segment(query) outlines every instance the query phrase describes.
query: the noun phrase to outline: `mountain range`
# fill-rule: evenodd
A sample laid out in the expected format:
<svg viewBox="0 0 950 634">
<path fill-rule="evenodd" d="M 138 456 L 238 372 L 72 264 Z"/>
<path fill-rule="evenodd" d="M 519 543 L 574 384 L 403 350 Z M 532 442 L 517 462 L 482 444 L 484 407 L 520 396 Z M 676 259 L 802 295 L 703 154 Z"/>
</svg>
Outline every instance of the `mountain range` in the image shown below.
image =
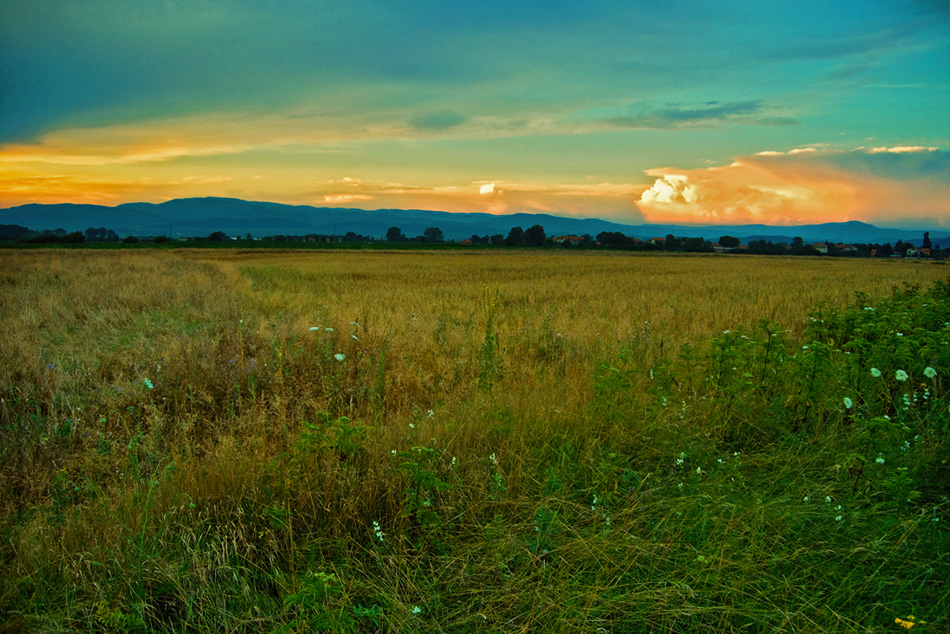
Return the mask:
<svg viewBox="0 0 950 634">
<path fill-rule="evenodd" d="M 407 237 L 419 236 L 429 227 L 439 227 L 446 240 L 462 240 L 475 235 L 508 234 L 511 227 L 541 225 L 548 236 L 596 234 L 607 231 L 645 240 L 670 234 L 680 237 L 700 237 L 715 242 L 722 235 L 734 236 L 746 243 L 754 239 L 790 243 L 796 236 L 807 242 L 895 243 L 899 240 L 919 245 L 924 237 L 921 230 L 881 228 L 859 221 L 792 226 L 746 225 L 710 225 L 706 226 L 650 224 L 629 225 L 597 219 L 581 219 L 530 213 L 499 215 L 483 213 L 455 213 L 425 210 L 327 208 L 210 197 L 177 199 L 158 204 L 141 202 L 109 206 L 85 204 L 29 204 L 0 210 L 0 224 L 18 224 L 35 231 L 61 228 L 69 232 L 102 227 L 115 231 L 120 237 L 169 235 L 175 237 L 206 236 L 219 230 L 231 236 L 309 235 L 343 235 L 349 232 L 382 239 L 390 227 L 399 227 Z M 931 241 L 942 247 L 950 246 L 950 231 L 931 231 Z"/>
</svg>

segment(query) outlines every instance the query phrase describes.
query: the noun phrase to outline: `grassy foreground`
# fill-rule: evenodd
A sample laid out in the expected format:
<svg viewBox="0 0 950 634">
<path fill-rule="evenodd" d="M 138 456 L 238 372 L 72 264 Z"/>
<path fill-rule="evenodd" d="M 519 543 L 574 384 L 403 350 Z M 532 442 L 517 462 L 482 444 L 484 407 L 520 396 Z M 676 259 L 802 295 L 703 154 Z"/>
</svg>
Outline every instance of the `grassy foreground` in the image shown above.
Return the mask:
<svg viewBox="0 0 950 634">
<path fill-rule="evenodd" d="M 276 253 L 65 252 L 0 252 L 0 632 L 490 632 L 830 632 L 947 631 L 950 627 L 950 503 L 950 280 L 946 266 L 922 263 L 595 254 Z"/>
</svg>

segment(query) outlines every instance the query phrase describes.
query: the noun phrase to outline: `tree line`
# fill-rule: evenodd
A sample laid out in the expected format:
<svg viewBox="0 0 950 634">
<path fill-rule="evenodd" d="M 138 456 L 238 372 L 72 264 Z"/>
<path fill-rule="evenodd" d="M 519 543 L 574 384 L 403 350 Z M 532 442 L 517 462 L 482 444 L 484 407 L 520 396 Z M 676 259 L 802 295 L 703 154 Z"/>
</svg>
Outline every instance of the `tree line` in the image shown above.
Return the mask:
<svg viewBox="0 0 950 634">
<path fill-rule="evenodd" d="M 835 244 L 829 241 L 818 245 L 806 244 L 801 237 L 795 237 L 791 243 L 753 240 L 744 245 L 738 237 L 722 235 L 715 244 L 701 237 L 676 236 L 672 234 L 647 240 L 641 240 L 619 232 L 604 231 L 596 235 L 549 237 L 540 223 L 525 229 L 515 225 L 507 234 L 475 235 L 459 242 L 446 240 L 441 228 L 427 227 L 420 236 L 409 237 L 397 226 L 390 227 L 382 239 L 350 231 L 342 236 L 318 234 L 266 236 L 256 241 L 250 233 L 233 239 L 221 230 L 204 237 L 187 238 L 189 243 L 223 245 L 237 241 L 254 241 L 259 244 L 292 242 L 296 243 L 397 244 L 465 244 L 497 247 L 576 248 L 639 251 L 690 252 L 696 253 L 726 251 L 765 255 L 824 255 L 844 257 L 906 257 L 913 255 L 945 260 L 950 254 L 950 249 L 943 249 L 932 243 L 929 232 L 924 232 L 921 247 L 899 240 L 893 245 L 868 243 Z M 0 241 L 31 244 L 136 243 L 140 240 L 134 236 L 119 237 L 113 230 L 102 227 L 70 232 L 60 229 L 37 232 L 18 225 L 0 225 Z M 147 240 L 154 243 L 171 242 L 167 236 L 156 236 Z"/>
</svg>

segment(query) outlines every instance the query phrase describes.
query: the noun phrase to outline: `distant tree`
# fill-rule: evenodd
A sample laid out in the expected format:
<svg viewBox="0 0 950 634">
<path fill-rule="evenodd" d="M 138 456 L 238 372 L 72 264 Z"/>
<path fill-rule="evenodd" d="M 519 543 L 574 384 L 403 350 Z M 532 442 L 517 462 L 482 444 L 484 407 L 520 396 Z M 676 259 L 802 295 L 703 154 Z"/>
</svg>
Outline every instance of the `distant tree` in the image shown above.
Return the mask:
<svg viewBox="0 0 950 634">
<path fill-rule="evenodd" d="M 122 241 L 124 243 L 129 244 L 138 243 L 139 239 L 134 236 L 130 235 L 125 237 Z"/>
<path fill-rule="evenodd" d="M 922 248 L 925 249 L 932 249 L 932 243 L 929 232 L 925 232 L 923 237 Z"/>
<path fill-rule="evenodd" d="M 212 241 L 220 241 L 227 240 L 228 238 L 227 234 L 222 231 L 218 231 L 211 233 L 207 238 Z"/>
<path fill-rule="evenodd" d="M 632 246 L 632 239 L 620 232 L 609 232 L 605 231 L 600 233 L 596 236 L 596 240 L 604 247 L 611 248 L 622 248 Z"/>
<path fill-rule="evenodd" d="M 720 246 L 728 248 L 735 248 L 740 246 L 741 242 L 739 238 L 727 235 L 724 235 L 719 238 L 718 242 Z"/>
<path fill-rule="evenodd" d="M 429 227 L 424 230 L 423 235 L 425 242 L 444 242 L 444 237 L 442 232 L 440 228 L 434 227 Z"/>
<path fill-rule="evenodd" d="M 19 225 L 0 225 L 0 240 L 16 240 L 24 238 L 31 235 L 33 232 L 27 228 Z"/>
<path fill-rule="evenodd" d="M 154 243 L 166 243 L 170 242 L 170 238 L 168 236 L 162 235 L 158 235 L 160 236 L 156 236 L 153 240 Z"/>
<path fill-rule="evenodd" d="M 504 242 L 508 246 L 520 246 L 524 244 L 524 230 L 519 226 L 512 228 L 509 233 Z"/>
<path fill-rule="evenodd" d="M 501 234 L 495 234 L 490 237 L 490 242 L 492 246 L 502 246 L 505 242 L 505 237 Z"/>
<path fill-rule="evenodd" d="M 682 250 L 685 246 L 687 238 L 680 237 L 676 237 L 672 234 L 668 234 L 665 239 L 663 247 L 667 251 L 675 251 Z"/>
<path fill-rule="evenodd" d="M 890 243 L 886 243 L 877 250 L 877 257 L 889 257 L 894 254 L 894 250 Z"/>
<path fill-rule="evenodd" d="M 710 251 L 712 248 L 710 243 L 701 237 L 696 237 L 692 238 L 687 238 L 682 242 L 683 249 L 689 252 L 699 252 Z"/>
<path fill-rule="evenodd" d="M 542 226 L 537 224 L 528 228 L 524 233 L 523 238 L 526 245 L 537 247 L 541 246 L 544 244 L 546 236 L 545 232 Z"/>
<path fill-rule="evenodd" d="M 386 236 L 386 240 L 389 242 L 403 242 L 407 240 L 407 239 L 400 228 L 393 226 L 388 229 Z"/>
</svg>

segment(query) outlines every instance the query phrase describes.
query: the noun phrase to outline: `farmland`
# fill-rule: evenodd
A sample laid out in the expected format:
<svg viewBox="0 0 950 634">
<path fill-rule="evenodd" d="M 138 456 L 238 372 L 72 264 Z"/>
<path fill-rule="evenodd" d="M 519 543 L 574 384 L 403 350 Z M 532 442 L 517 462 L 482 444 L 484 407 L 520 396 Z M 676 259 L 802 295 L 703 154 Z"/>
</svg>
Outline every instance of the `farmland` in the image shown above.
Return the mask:
<svg viewBox="0 0 950 634">
<path fill-rule="evenodd" d="M 950 396 L 950 269 L 942 263 L 831 259 L 519 252 L 76 251 L 0 252 L 0 576 L 0 631 L 561 632 L 895 631 L 899 618 L 923 632 L 950 627 L 950 503 Z"/>
</svg>

